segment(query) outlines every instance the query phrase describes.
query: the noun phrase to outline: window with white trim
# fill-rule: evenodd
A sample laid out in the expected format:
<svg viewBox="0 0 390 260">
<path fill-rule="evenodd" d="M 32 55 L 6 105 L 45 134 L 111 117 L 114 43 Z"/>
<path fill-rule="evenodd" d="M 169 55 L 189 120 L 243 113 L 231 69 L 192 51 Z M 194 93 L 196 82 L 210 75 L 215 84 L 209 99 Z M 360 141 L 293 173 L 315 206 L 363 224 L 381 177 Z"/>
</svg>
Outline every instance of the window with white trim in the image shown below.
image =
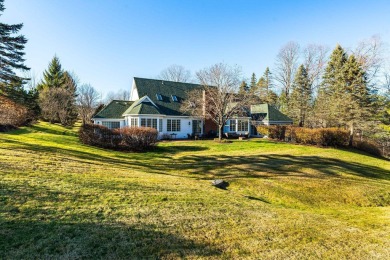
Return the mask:
<svg viewBox="0 0 390 260">
<path fill-rule="evenodd" d="M 138 125 L 138 118 L 131 118 L 131 122 L 130 126 L 133 127 L 137 127 Z"/>
<path fill-rule="evenodd" d="M 163 99 L 162 100 L 162 95 L 160 94 L 156 94 L 156 96 L 157 100 L 162 101 Z"/>
<path fill-rule="evenodd" d="M 243 131 L 247 132 L 248 130 L 248 121 L 246 120 L 238 120 L 238 131 Z"/>
<path fill-rule="evenodd" d="M 110 129 L 113 129 L 120 128 L 120 122 L 104 121 L 102 121 L 102 125 Z"/>
<path fill-rule="evenodd" d="M 174 102 L 178 102 L 178 99 L 176 95 L 172 95 L 172 99 Z"/>
<path fill-rule="evenodd" d="M 141 127 L 149 127 L 157 129 L 157 119 L 155 118 L 141 118 Z"/>
<path fill-rule="evenodd" d="M 163 120 L 161 119 L 159 119 L 159 132 L 163 132 Z"/>
<path fill-rule="evenodd" d="M 180 132 L 181 130 L 181 120 L 179 119 L 167 119 L 167 131 L 170 132 Z"/>
<path fill-rule="evenodd" d="M 236 130 L 236 120 L 234 119 L 229 120 L 230 122 L 229 121 L 230 126 L 229 131 L 231 132 L 235 132 Z"/>
</svg>

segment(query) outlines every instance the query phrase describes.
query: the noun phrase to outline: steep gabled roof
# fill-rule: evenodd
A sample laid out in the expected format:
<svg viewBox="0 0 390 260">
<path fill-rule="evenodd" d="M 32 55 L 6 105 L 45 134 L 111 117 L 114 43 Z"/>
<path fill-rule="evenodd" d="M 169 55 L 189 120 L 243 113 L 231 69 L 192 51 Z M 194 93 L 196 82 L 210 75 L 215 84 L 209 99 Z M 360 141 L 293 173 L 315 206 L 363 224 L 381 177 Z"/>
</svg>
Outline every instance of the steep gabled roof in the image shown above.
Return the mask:
<svg viewBox="0 0 390 260">
<path fill-rule="evenodd" d="M 161 80 L 150 79 L 140 78 L 135 77 L 134 80 L 138 93 L 138 97 L 147 96 L 158 106 L 158 109 L 161 114 L 177 116 L 186 115 L 180 111 L 180 107 L 184 99 L 186 99 L 187 93 L 197 88 L 200 88 L 201 86 L 197 84 L 188 83 L 176 82 Z M 162 95 L 162 100 L 158 100 L 157 95 L 158 94 Z M 173 101 L 172 96 L 177 96 L 177 102 Z"/>
<path fill-rule="evenodd" d="M 252 116 L 256 116 L 256 114 L 262 114 L 264 117 L 263 121 L 276 122 L 293 122 L 293 120 L 272 106 L 268 104 L 260 104 L 258 105 L 253 105 L 251 106 L 251 110 Z"/>
<path fill-rule="evenodd" d="M 134 101 L 112 100 L 106 107 L 105 107 L 100 111 L 93 116 L 93 118 L 103 118 L 101 119 L 108 118 L 114 118 L 118 119 L 119 118 L 123 118 L 122 114 L 132 105 Z"/>
<path fill-rule="evenodd" d="M 161 114 L 158 108 L 151 102 L 147 96 L 144 96 L 144 97 L 134 102 L 123 114 L 124 115 L 130 115 L 141 114 L 145 115 L 156 114 L 156 115 Z"/>
</svg>

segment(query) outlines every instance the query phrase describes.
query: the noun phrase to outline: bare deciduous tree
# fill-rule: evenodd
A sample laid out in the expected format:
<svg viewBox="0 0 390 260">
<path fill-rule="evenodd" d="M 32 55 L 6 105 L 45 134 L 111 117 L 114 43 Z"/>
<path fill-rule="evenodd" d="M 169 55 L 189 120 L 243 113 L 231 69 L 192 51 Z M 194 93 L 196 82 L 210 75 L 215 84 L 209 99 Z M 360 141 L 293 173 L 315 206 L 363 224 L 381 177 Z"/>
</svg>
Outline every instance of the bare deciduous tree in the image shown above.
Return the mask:
<svg viewBox="0 0 390 260">
<path fill-rule="evenodd" d="M 64 88 L 46 88 L 41 91 L 39 95 L 39 102 L 41 109 L 42 113 L 42 117 L 52 123 L 59 121 L 62 125 L 71 125 L 73 120 L 74 119 L 69 117 L 69 111 L 68 107 L 69 101 L 74 99 L 74 93 Z"/>
<path fill-rule="evenodd" d="M 298 65 L 298 61 L 300 52 L 300 47 L 298 43 L 294 42 L 290 42 L 283 46 L 280 50 L 277 56 L 276 61 L 275 76 L 275 80 L 279 82 L 282 92 L 283 101 L 283 105 L 287 105 L 290 92 L 294 76 Z"/>
<path fill-rule="evenodd" d="M 327 56 L 329 49 L 322 45 L 313 44 L 309 44 L 309 45 L 305 47 L 303 51 L 304 63 L 303 63 L 308 75 L 309 83 L 313 91 L 316 89 L 318 85 L 327 62 Z"/>
<path fill-rule="evenodd" d="M 372 85 L 376 84 L 374 83 L 377 76 L 379 71 L 380 71 L 384 61 L 383 52 L 384 54 L 384 44 L 379 35 L 375 35 L 370 38 L 362 41 L 356 47 L 352 52 L 355 56 L 358 61 L 361 65 L 363 69 L 366 73 L 367 78 L 367 82 Z"/>
<path fill-rule="evenodd" d="M 174 64 L 163 70 L 161 72 L 158 77 L 160 79 L 177 82 L 189 82 L 191 78 L 191 74 L 189 70 L 186 70 L 183 66 Z"/>
<path fill-rule="evenodd" d="M 92 116 L 98 105 L 98 102 L 100 98 L 100 96 L 96 89 L 89 84 L 82 84 L 78 89 L 77 104 L 79 112 L 79 116 L 81 117 L 83 125 L 88 122 L 89 122 Z"/>
<path fill-rule="evenodd" d="M 236 94 L 239 88 L 241 81 L 240 77 L 241 73 L 241 69 L 236 66 L 230 66 L 220 63 L 204 69 L 196 73 L 199 82 L 202 86 L 202 89 L 197 89 L 190 92 L 187 98 L 182 105 L 182 110 L 189 113 L 193 116 L 211 120 L 219 127 L 219 138 L 221 141 L 223 128 L 227 120 L 236 114 L 241 112 L 244 105 L 248 105 L 248 99 L 249 93 L 245 93 L 239 96 Z"/>
<path fill-rule="evenodd" d="M 130 91 L 124 90 L 120 89 L 122 90 L 115 92 L 110 91 L 112 92 L 107 93 L 104 103 L 107 104 L 111 102 L 113 100 L 129 100 L 130 98 Z"/>
</svg>

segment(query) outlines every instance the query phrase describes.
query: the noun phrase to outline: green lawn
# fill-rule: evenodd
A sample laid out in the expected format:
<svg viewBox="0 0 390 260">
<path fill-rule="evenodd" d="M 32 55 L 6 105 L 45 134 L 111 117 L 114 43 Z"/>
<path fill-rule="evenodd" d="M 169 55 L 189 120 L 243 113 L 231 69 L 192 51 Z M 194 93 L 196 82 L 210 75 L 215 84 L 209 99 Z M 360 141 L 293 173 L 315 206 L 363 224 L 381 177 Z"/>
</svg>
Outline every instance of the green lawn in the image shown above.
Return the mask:
<svg viewBox="0 0 390 260">
<path fill-rule="evenodd" d="M 180 141 L 159 143 L 154 151 L 146 153 L 127 153 L 105 150 L 80 144 L 75 130 L 41 123 L 35 126 L 0 135 L 0 259 L 53 258 L 122 258 L 205 258 L 300 259 L 304 258 L 341 259 L 390 259 L 390 162 L 352 150 L 325 149 L 281 143 L 257 139 L 222 144 L 211 141 Z M 221 178 L 231 182 L 228 190 L 217 189 L 210 185 L 214 178 Z"/>
</svg>

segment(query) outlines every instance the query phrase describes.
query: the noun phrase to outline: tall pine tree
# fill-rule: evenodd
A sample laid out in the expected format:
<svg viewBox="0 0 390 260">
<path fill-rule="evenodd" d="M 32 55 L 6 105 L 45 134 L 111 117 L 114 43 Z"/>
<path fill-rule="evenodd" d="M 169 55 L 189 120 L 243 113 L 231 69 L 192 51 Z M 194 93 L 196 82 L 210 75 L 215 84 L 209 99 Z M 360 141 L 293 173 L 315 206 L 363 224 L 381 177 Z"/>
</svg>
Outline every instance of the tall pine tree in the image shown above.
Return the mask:
<svg viewBox="0 0 390 260">
<path fill-rule="evenodd" d="M 362 129 L 372 119 L 372 103 L 370 90 L 367 84 L 366 74 L 359 63 L 353 55 L 348 56 L 339 44 L 334 50 L 327 65 L 321 86 L 320 87 L 315 106 L 316 116 L 323 120 L 323 126 L 335 126 L 348 128 L 350 132 L 350 145 L 352 145 L 354 133 L 358 129 Z"/>
<path fill-rule="evenodd" d="M 4 23 L 0 23 L 0 87 L 1 87 L 0 91 L 3 92 L 5 87 L 8 87 L 13 85 L 19 86 L 23 82 L 24 78 L 20 77 L 15 74 L 14 70 L 30 70 L 24 63 L 25 59 L 23 57 L 25 53 L 23 52 L 27 39 L 22 35 L 13 36 L 16 34 L 22 29 L 23 23 L 10 25 Z M 4 0 L 0 0 L 0 17 L 5 9 L 4 4 Z"/>
<path fill-rule="evenodd" d="M 273 83 L 272 82 L 272 76 L 269 68 L 267 67 L 263 75 L 259 80 L 257 84 L 258 92 L 261 100 L 269 104 L 275 105 L 277 101 L 277 97 L 276 93 L 272 90 Z"/>
<path fill-rule="evenodd" d="M 16 75 L 15 70 L 26 71 L 30 69 L 24 64 L 25 60 L 23 57 L 25 55 L 24 50 L 27 39 L 22 35 L 17 35 L 24 25 L 22 23 L 10 25 L 4 23 L 0 23 L 0 96 L 4 96 L 2 98 L 4 104 L 0 103 L 3 115 L 8 114 L 13 114 L 12 118 L 7 122 L 0 120 L 0 125 L 12 124 L 15 126 L 30 124 L 36 119 L 39 113 L 37 102 L 37 94 L 35 89 L 33 88 L 27 91 L 24 87 L 27 79 Z M 24 112 L 15 114 L 6 107 L 5 103 L 14 103 Z M 3 0 L 0 0 L 0 17 L 5 9 Z"/>
<path fill-rule="evenodd" d="M 64 79 L 64 84 L 63 86 L 65 90 L 69 93 L 69 98 L 67 101 L 65 118 L 61 121 L 66 125 L 72 125 L 76 122 L 78 114 L 76 103 L 77 91 L 77 83 L 74 75 L 73 77 L 69 72 L 65 71 L 63 75 Z"/>
<path fill-rule="evenodd" d="M 238 93 L 240 94 L 244 94 L 248 93 L 250 88 L 249 87 L 247 83 L 245 82 L 247 81 L 242 81 L 240 86 L 239 89 Z"/>
<path fill-rule="evenodd" d="M 43 76 L 42 82 L 38 85 L 38 89 L 39 91 L 45 88 L 56 88 L 63 87 L 65 83 L 64 71 L 60 62 L 59 58 L 55 55 L 49 64 L 49 65 L 48 69 L 44 71 Z"/>
<path fill-rule="evenodd" d="M 253 72 L 251 78 L 250 83 L 250 87 L 249 85 L 250 89 L 249 90 L 251 94 L 256 95 L 258 95 L 258 90 L 257 85 L 256 74 L 254 73 Z"/>
<path fill-rule="evenodd" d="M 345 85 L 344 67 L 348 57 L 346 53 L 343 48 L 338 44 L 333 51 L 331 55 L 324 73 L 323 80 L 320 86 L 317 97 L 316 102 L 315 110 L 316 116 L 319 122 L 320 126 L 326 127 L 333 126 L 341 126 L 340 121 L 341 113 L 340 106 L 342 105 L 343 101 L 341 97 L 345 89 Z"/>
<path fill-rule="evenodd" d="M 42 112 L 42 118 L 53 123 L 58 122 L 64 125 L 73 125 L 77 118 L 76 97 L 77 83 L 73 77 L 67 72 L 63 70 L 59 58 L 55 55 L 44 73 L 42 82 L 38 85 L 39 95 L 39 101 Z"/>
<path fill-rule="evenodd" d="M 342 119 L 344 124 L 349 128 L 350 134 L 350 145 L 352 145 L 353 139 L 354 134 L 357 128 L 364 129 L 366 124 L 371 120 L 373 111 L 371 110 L 372 106 L 371 94 L 368 87 L 366 74 L 361 65 L 357 60 L 354 55 L 351 55 L 346 62 L 344 67 L 345 83 L 344 104 L 342 107 Z"/>
<path fill-rule="evenodd" d="M 304 66 L 305 65 L 300 65 L 295 76 L 292 87 L 292 92 L 290 97 L 289 108 L 288 112 L 290 117 L 294 119 L 295 122 L 301 127 L 305 126 L 306 119 L 309 112 L 311 108 L 312 100 L 312 95 L 311 91 L 310 82 L 307 71 Z"/>
</svg>

